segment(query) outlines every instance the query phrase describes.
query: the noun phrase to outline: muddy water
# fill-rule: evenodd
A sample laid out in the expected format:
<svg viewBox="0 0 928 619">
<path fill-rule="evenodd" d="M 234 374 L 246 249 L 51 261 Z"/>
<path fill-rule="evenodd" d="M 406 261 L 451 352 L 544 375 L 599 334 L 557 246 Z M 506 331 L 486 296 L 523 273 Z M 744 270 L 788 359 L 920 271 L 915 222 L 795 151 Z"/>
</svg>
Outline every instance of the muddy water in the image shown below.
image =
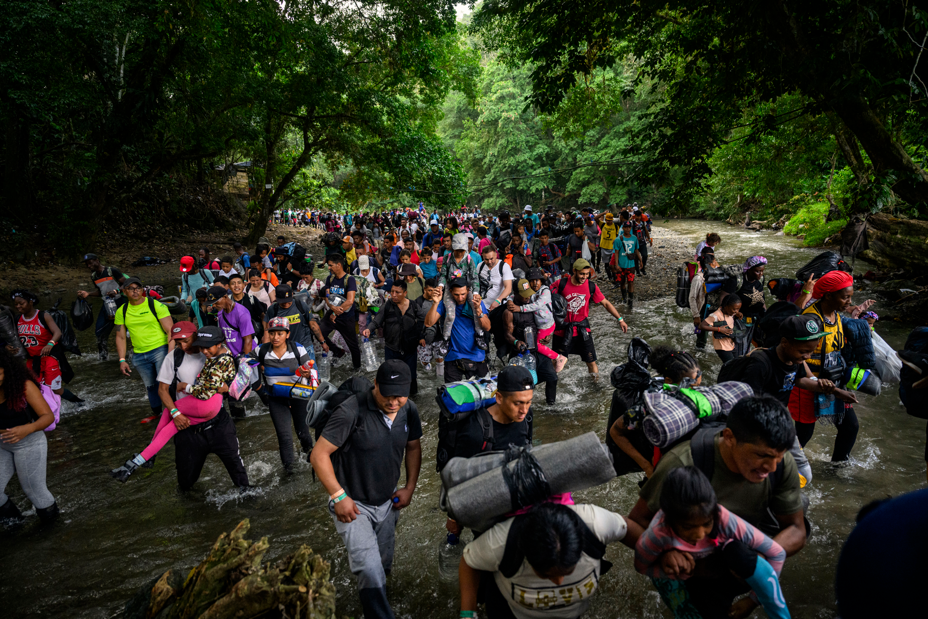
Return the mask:
<svg viewBox="0 0 928 619">
<path fill-rule="evenodd" d="M 236 423 L 243 457 L 255 490 L 239 498 L 219 461 L 211 457 L 197 486 L 187 494 L 177 493 L 172 445 L 167 445 L 151 470 L 143 470 L 123 486 L 105 474 L 147 444 L 154 427 L 138 423 L 149 412 L 140 378 L 120 378 L 115 362 L 102 363 L 92 355 L 71 360 L 78 375 L 70 387 L 88 401 L 82 406 L 67 405 L 63 422 L 49 437 L 48 482 L 62 509 L 62 520 L 49 531 L 37 528 L 34 516 L 21 531 L 0 534 L 0 605 L 4 616 L 63 616 L 105 618 L 113 616 L 141 584 L 171 567 L 189 567 L 201 559 L 217 536 L 247 517 L 252 521 L 252 538 L 271 537 L 270 559 L 281 556 L 305 542 L 331 560 L 342 613 L 358 617 L 360 612 L 344 549 L 338 542 L 326 508 L 327 494 L 311 477 L 308 463 L 292 476 L 282 475 L 272 423 L 264 408 L 250 400 L 248 419 Z M 834 617 L 832 582 L 838 553 L 859 508 L 873 498 L 920 488 L 924 483 L 925 423 L 904 415 L 893 385 L 876 398 L 865 398 L 858 410 L 861 428 L 850 466 L 836 470 L 829 463 L 835 429 L 821 426 L 807 448 L 815 472 L 811 488 L 814 535 L 806 549 L 787 562 L 782 581 L 794 617 Z M 607 373 L 623 359 L 625 348 L 633 334 L 658 343 L 694 348 L 693 328 L 687 314 L 669 298 L 641 303 L 627 319 L 632 331 L 622 336 L 603 310 L 594 310 L 592 320 L 604 381 L 591 385 L 584 367 L 573 358 L 562 376 L 556 407 L 548 407 L 536 396 L 536 438 L 547 443 L 593 430 L 604 436 L 610 394 Z M 425 395 L 417 401 L 424 422 L 423 469 L 414 501 L 400 519 L 395 566 L 388 588 L 398 617 L 456 616 L 457 589 L 438 578 L 437 549 L 443 537 L 444 516 L 437 509 L 439 481 L 434 469 L 438 408 Z M 739 263 L 754 253 L 768 257 L 768 277 L 788 276 L 815 253 L 789 238 L 694 221 L 672 221 L 660 225 L 689 238 L 693 246 L 713 227 L 724 237 L 717 251 L 722 264 Z M 631 552 L 619 544 L 608 552 L 616 567 L 604 579 L 588 617 L 668 617 L 648 581 L 633 571 Z M 576 497 L 627 514 L 636 499 L 638 475 L 630 475 Z M 900 347 L 909 329 L 882 323 L 876 328 L 891 345 Z M 712 351 L 698 354 L 705 374 L 714 377 L 720 364 Z M 9 489 L 20 507 L 29 505 L 15 481 Z M 79 335 L 85 350 L 95 349 L 91 331 Z M 434 393 L 435 377 L 425 377 L 421 393 Z M 345 369 L 337 369 L 334 378 L 347 377 Z"/>
</svg>

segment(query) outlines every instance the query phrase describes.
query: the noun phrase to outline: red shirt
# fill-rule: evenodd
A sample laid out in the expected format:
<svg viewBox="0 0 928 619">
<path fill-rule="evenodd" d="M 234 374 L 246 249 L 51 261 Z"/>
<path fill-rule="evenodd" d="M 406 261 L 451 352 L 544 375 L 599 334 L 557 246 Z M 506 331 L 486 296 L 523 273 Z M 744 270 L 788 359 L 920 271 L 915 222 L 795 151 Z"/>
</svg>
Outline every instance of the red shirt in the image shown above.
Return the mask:
<svg viewBox="0 0 928 619">
<path fill-rule="evenodd" d="M 36 311 L 35 315 L 30 319 L 26 319 L 25 316 L 20 316 L 17 326 L 18 333 L 24 347 L 29 355 L 33 357 L 40 355 L 44 346 L 50 342 L 52 338 L 52 333 L 42 321 L 41 318 L 44 312 L 40 311 Z"/>
<path fill-rule="evenodd" d="M 567 303 L 567 321 L 573 323 L 580 322 L 588 318 L 590 305 L 590 290 L 589 281 L 584 281 L 578 286 L 573 285 L 571 278 L 567 278 L 567 282 L 563 290 L 563 295 Z M 598 287 L 594 283 L 594 292 L 591 299 L 595 303 L 600 303 L 606 299 Z M 554 289 L 560 288 L 557 285 Z"/>
</svg>

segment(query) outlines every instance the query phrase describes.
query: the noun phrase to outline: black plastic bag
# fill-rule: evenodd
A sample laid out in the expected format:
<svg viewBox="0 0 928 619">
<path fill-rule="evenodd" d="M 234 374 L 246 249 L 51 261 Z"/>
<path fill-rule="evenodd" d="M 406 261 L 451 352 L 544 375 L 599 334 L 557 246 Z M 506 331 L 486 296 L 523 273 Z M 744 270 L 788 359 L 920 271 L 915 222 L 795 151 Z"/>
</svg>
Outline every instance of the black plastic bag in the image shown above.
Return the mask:
<svg viewBox="0 0 928 619">
<path fill-rule="evenodd" d="M 818 255 L 808 263 L 797 271 L 796 278 L 802 282 L 806 282 L 811 274 L 817 279 L 829 272 L 838 270 L 850 273 L 853 272 L 853 268 L 837 253 L 832 251 L 827 251 Z"/>
<path fill-rule="evenodd" d="M 78 331 L 83 331 L 91 327 L 94 323 L 92 306 L 84 299 L 78 299 L 72 303 L 71 312 L 71 319 L 74 326 Z"/>
<path fill-rule="evenodd" d="M 53 307 L 48 312 L 51 316 L 61 331 L 62 335 L 60 343 L 67 352 L 80 356 L 82 354 L 77 341 L 76 336 L 66 313 L 58 308 L 61 302 L 60 297 Z"/>
<path fill-rule="evenodd" d="M 784 319 L 798 314 L 799 310 L 794 304 L 786 301 L 778 301 L 767 309 L 763 317 L 755 326 L 755 332 L 753 335 L 753 339 L 761 344 L 763 348 L 772 348 L 780 343 L 779 327 Z"/>
<path fill-rule="evenodd" d="M 632 405 L 638 404 L 643 392 L 651 385 L 651 376 L 648 368 L 651 349 L 645 340 L 635 337 L 629 345 L 628 350 L 628 362 L 615 367 L 612 372 L 610 378 L 612 384 L 619 394 Z"/>
<path fill-rule="evenodd" d="M 645 368 L 649 368 L 649 360 L 651 352 L 651 349 L 647 342 L 641 338 L 634 336 L 628 347 L 627 352 L 628 360 L 637 362 Z"/>
</svg>

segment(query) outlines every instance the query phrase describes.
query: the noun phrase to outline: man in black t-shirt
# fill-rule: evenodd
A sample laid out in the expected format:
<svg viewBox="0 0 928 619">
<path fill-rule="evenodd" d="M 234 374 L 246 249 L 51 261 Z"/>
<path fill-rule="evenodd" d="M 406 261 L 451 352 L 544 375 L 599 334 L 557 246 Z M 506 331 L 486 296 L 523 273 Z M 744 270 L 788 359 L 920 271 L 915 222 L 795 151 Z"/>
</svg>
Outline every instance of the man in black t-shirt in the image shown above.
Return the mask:
<svg viewBox="0 0 928 619">
<path fill-rule="evenodd" d="M 350 397 L 333 411 L 311 453 L 311 464 L 330 497 L 329 510 L 334 519 L 336 530 L 347 548 L 350 569 L 357 577 L 360 598 L 365 618 L 392 619 L 394 615 L 386 596 L 386 575 L 392 568 L 396 524 L 401 510 L 410 504 L 421 467 L 421 421 L 415 404 L 408 400 L 411 378 L 409 368 L 401 360 L 387 360 L 378 369 L 373 390 Z M 396 489 L 405 458 L 406 485 Z"/>
<path fill-rule="evenodd" d="M 344 256 L 331 254 L 326 258 L 330 273 L 318 295 L 324 299 L 327 308 L 322 321 L 321 330 L 326 342 L 335 355 L 336 360 L 340 360 L 346 353 L 329 338 L 332 331 L 339 331 L 349 349 L 355 371 L 361 368 L 361 358 L 357 330 L 358 319 L 355 304 L 357 293 L 357 284 L 353 276 L 347 274 L 347 264 Z"/>
<path fill-rule="evenodd" d="M 498 374 L 497 384 L 496 403 L 486 408 L 480 408 L 461 421 L 448 423 L 458 423 L 453 449 L 448 453 L 446 462 L 454 457 L 469 458 L 486 451 L 503 451 L 511 444 L 518 446 L 531 445 L 533 436 L 533 421 L 531 411 L 534 384 L 531 373 L 525 367 L 507 366 Z M 463 528 L 458 523 L 449 517 L 446 523 L 447 531 L 459 536 Z M 438 448 L 440 453 L 444 447 L 440 443 Z"/>
</svg>

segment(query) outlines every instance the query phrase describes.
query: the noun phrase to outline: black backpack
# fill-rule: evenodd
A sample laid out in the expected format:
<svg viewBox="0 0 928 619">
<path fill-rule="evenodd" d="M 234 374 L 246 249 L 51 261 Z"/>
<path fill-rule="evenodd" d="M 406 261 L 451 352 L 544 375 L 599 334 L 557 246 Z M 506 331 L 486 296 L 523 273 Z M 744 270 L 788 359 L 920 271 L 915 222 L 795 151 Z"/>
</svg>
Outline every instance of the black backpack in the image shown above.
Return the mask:
<svg viewBox="0 0 928 619">
<path fill-rule="evenodd" d="M 769 375 L 771 368 L 770 359 L 764 351 L 766 349 L 759 349 L 751 354 L 736 358 L 724 363 L 720 369 L 717 379 L 717 383 L 730 382 L 734 381 L 743 382 L 749 382 L 744 380 L 746 376 L 757 371 L 756 361 L 765 367 L 765 373 Z"/>
<path fill-rule="evenodd" d="M 53 307 L 45 313 L 50 315 L 61 331 L 62 335 L 60 343 L 67 352 L 80 356 L 82 354 L 68 316 L 63 310 L 58 309 L 61 302 L 60 297 Z"/>
<path fill-rule="evenodd" d="M 569 276 L 564 276 L 558 283 L 555 291 L 551 290 L 551 303 L 552 311 L 556 326 L 559 330 L 568 326 L 567 317 L 567 303 L 563 293 L 566 287 Z M 595 283 L 591 280 L 587 280 L 589 288 L 591 301 L 595 291 Z"/>
<path fill-rule="evenodd" d="M 676 280 L 677 284 L 675 301 L 677 306 L 681 308 L 689 308 L 689 298 L 691 286 L 691 281 L 689 277 L 688 269 L 685 267 L 678 267 L 676 274 Z"/>
<path fill-rule="evenodd" d="M 437 451 L 436 452 L 436 471 L 440 473 L 455 452 L 459 425 L 463 421 L 473 415 L 477 415 L 483 432 L 483 441 L 480 452 L 493 451 L 494 441 L 492 417 L 484 407 L 474 411 L 464 412 L 453 415 L 445 409 L 440 396 L 436 398 L 440 408 Z"/>
<path fill-rule="evenodd" d="M 372 390 L 374 386 L 365 376 L 355 376 L 345 381 L 338 387 L 337 391 L 328 398 L 320 414 L 313 419 L 308 419 L 308 425 L 315 430 L 315 437 L 317 441 L 322 434 L 325 426 L 334 411 L 342 404 L 353 396 L 359 396 Z M 346 452 L 350 447 L 350 442 L 346 441 L 339 449 Z"/>
<path fill-rule="evenodd" d="M 754 340 L 760 342 L 763 348 L 774 348 L 780 341 L 779 329 L 780 325 L 785 318 L 799 314 L 799 310 L 795 304 L 785 301 L 778 301 L 769 307 L 762 318 L 758 322 L 752 336 Z"/>
</svg>

